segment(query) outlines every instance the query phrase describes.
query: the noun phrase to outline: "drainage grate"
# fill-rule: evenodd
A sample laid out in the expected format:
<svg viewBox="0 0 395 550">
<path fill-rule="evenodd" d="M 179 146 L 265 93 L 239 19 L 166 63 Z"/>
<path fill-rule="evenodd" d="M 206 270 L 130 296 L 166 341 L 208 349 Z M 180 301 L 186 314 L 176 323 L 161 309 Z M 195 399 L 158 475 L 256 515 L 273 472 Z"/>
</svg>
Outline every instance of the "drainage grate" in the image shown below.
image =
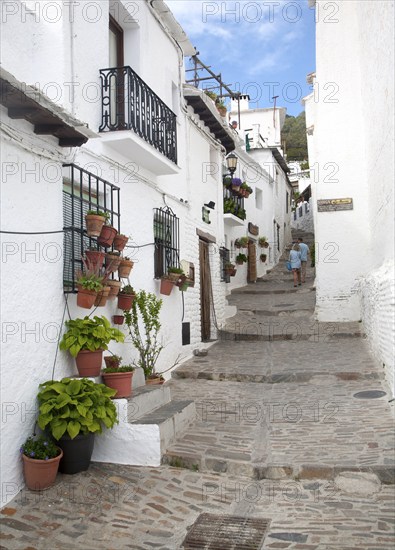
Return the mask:
<svg viewBox="0 0 395 550">
<path fill-rule="evenodd" d="M 353 397 L 360 399 L 374 399 L 384 397 L 386 394 L 386 392 L 377 390 L 371 390 L 367 391 L 363 391 L 356 393 Z"/>
<path fill-rule="evenodd" d="M 265 535 L 269 526 L 270 520 L 261 518 L 242 517 L 227 515 L 219 515 L 203 513 L 198 518 L 193 525 L 182 543 L 182 548 L 188 550 L 261 550 Z"/>
</svg>

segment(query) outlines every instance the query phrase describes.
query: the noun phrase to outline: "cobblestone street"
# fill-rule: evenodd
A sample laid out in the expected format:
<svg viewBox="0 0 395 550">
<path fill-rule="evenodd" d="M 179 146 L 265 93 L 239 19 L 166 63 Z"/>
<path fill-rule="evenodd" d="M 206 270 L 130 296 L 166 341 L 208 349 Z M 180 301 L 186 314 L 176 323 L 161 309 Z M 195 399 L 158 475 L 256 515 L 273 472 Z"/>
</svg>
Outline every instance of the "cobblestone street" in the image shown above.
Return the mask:
<svg viewBox="0 0 395 550">
<path fill-rule="evenodd" d="M 262 280 L 233 292 L 228 301 L 239 310 L 222 328 L 219 341 L 208 350 L 207 356 L 197 356 L 181 365 L 168 383 L 173 399 L 194 399 L 197 411 L 196 422 L 167 450 L 160 468 L 139 467 L 94 463 L 88 471 L 73 476 L 59 475 L 55 486 L 40 494 L 24 490 L 1 511 L 2 550 L 84 549 L 89 550 L 144 549 L 179 550 L 190 527 L 202 512 L 261 518 L 270 521 L 262 549 L 392 549 L 395 545 L 394 523 L 395 517 L 393 408 L 383 373 L 370 355 L 359 323 L 321 324 L 314 320 L 314 272 L 308 268 L 306 284 L 296 289 L 281 263 Z M 357 394 L 368 390 L 387 392 L 376 398 Z"/>
</svg>

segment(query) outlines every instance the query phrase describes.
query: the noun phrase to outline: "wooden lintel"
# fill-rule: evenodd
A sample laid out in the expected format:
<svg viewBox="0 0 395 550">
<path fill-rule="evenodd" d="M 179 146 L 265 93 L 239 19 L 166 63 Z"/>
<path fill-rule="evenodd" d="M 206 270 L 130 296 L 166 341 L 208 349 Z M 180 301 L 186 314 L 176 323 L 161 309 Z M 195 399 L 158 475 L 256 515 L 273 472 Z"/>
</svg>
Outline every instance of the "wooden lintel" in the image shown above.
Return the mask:
<svg viewBox="0 0 395 550">
<path fill-rule="evenodd" d="M 82 136 L 80 137 L 70 137 L 60 138 L 59 141 L 59 145 L 62 147 L 79 147 L 81 146 L 88 141 L 88 140 L 89 139 Z"/>
<path fill-rule="evenodd" d="M 34 129 L 34 133 L 40 135 L 53 135 L 59 130 L 63 128 L 63 126 L 59 124 L 38 124 L 40 125 L 35 125 Z"/>
<path fill-rule="evenodd" d="M 39 109 L 38 108 L 30 107 L 9 107 L 8 110 L 8 116 L 12 119 L 26 119 L 26 117 L 31 116 L 38 113 Z"/>
<path fill-rule="evenodd" d="M 216 243 L 216 237 L 206 232 L 204 232 L 197 228 L 196 230 L 196 234 L 203 240 L 206 242 L 211 243 Z"/>
</svg>

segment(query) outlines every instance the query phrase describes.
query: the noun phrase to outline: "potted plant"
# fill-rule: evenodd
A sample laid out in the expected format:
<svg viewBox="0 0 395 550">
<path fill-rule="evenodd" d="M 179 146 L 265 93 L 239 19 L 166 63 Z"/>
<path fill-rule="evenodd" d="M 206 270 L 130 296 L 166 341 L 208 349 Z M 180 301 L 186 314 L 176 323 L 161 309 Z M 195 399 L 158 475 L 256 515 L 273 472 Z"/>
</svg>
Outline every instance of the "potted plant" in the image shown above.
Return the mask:
<svg viewBox="0 0 395 550">
<path fill-rule="evenodd" d="M 217 99 L 215 103 L 216 103 L 216 105 L 217 109 L 222 117 L 226 117 L 227 112 L 227 108 L 225 104 L 222 100 Z"/>
<path fill-rule="evenodd" d="M 153 383 L 160 384 L 164 382 L 164 378 L 155 373 L 155 366 L 158 358 L 164 346 L 159 340 L 159 333 L 161 326 L 159 318 L 163 301 L 154 294 L 142 290 L 137 294 L 131 310 L 125 313 L 125 320 L 134 347 L 139 354 L 139 358 L 132 365 L 143 369 L 147 384 Z"/>
<path fill-rule="evenodd" d="M 117 233 L 117 231 L 113 226 L 109 224 L 109 216 L 106 221 L 105 225 L 103 225 L 99 236 L 97 241 L 100 246 L 107 248 L 112 246 L 115 237 Z"/>
<path fill-rule="evenodd" d="M 160 289 L 160 293 L 164 295 L 169 296 L 171 293 L 174 287 L 174 283 L 172 279 L 171 279 L 169 275 L 163 275 L 161 278 Z"/>
<path fill-rule="evenodd" d="M 217 94 L 214 92 L 209 90 L 205 90 L 205 94 L 211 99 L 215 102 L 217 98 Z"/>
<path fill-rule="evenodd" d="M 267 258 L 267 255 L 265 254 L 261 254 L 260 257 L 260 259 L 262 263 L 266 262 Z"/>
<path fill-rule="evenodd" d="M 112 319 L 113 319 L 113 323 L 117 325 L 123 325 L 124 321 L 124 315 L 114 315 Z"/>
<path fill-rule="evenodd" d="M 232 177 L 230 176 L 224 176 L 223 179 L 223 186 L 227 188 L 229 188 L 232 184 Z"/>
<path fill-rule="evenodd" d="M 64 378 L 59 381 L 48 381 L 40 385 L 40 390 L 38 394 L 39 409 L 38 424 L 41 429 L 49 432 L 63 452 L 63 456 L 60 462 L 59 471 L 68 474 L 74 474 L 88 469 L 90 462 L 94 444 L 94 434 L 102 433 L 103 427 L 111 428 L 118 422 L 116 408 L 111 398 L 116 394 L 114 390 L 102 384 L 98 384 L 85 378 L 79 379 Z"/>
<path fill-rule="evenodd" d="M 121 258 L 120 264 L 118 268 L 118 274 L 120 278 L 128 278 L 135 262 L 131 261 L 129 257 L 123 257 L 125 258 Z"/>
<path fill-rule="evenodd" d="M 131 285 L 125 285 L 120 291 L 118 295 L 118 308 L 124 310 L 124 311 L 128 311 L 131 309 L 135 296 L 136 293 Z"/>
<path fill-rule="evenodd" d="M 102 307 L 106 306 L 109 295 L 111 288 L 107 285 L 107 281 L 99 292 L 98 290 L 98 292 L 94 303 L 95 307 Z"/>
<path fill-rule="evenodd" d="M 94 270 L 102 268 L 105 258 L 105 253 L 94 248 L 91 248 L 87 250 L 86 249 L 85 254 L 86 260 L 88 265 Z"/>
<path fill-rule="evenodd" d="M 103 282 L 102 277 L 100 277 L 94 273 L 84 273 L 80 272 L 77 276 L 77 287 L 78 291 L 77 296 L 77 306 L 82 308 L 89 309 L 94 305 L 98 292 L 102 291 L 103 287 Z"/>
<path fill-rule="evenodd" d="M 104 225 L 109 218 L 110 217 L 109 213 L 98 210 L 89 210 L 86 215 L 85 219 L 88 237 L 99 237 L 102 229 Z"/>
<path fill-rule="evenodd" d="M 240 187 L 242 184 L 242 182 L 240 178 L 233 178 L 232 181 L 232 191 L 239 195 L 240 192 Z"/>
<path fill-rule="evenodd" d="M 269 247 L 269 243 L 267 242 L 267 238 L 264 236 L 260 237 L 259 236 L 258 243 L 261 248 L 267 248 Z"/>
<path fill-rule="evenodd" d="M 114 354 L 113 355 L 110 351 L 111 355 L 105 356 L 104 357 L 106 368 L 116 368 L 120 366 L 121 365 L 122 357 Z"/>
<path fill-rule="evenodd" d="M 235 266 L 233 263 L 227 262 L 224 267 L 225 271 L 226 274 L 233 277 L 234 276 L 235 276 L 237 271 Z"/>
<path fill-rule="evenodd" d="M 102 374 L 105 385 L 117 391 L 116 392 L 112 399 L 131 397 L 132 391 L 132 379 L 133 373 L 136 368 L 131 365 L 124 365 L 122 366 L 115 366 L 107 367 L 103 369 Z"/>
<path fill-rule="evenodd" d="M 20 448 L 20 452 L 22 456 L 23 464 L 23 470 L 26 486 L 31 490 L 43 490 L 48 488 L 54 484 L 59 467 L 59 463 L 63 456 L 63 451 L 50 439 L 41 435 L 37 437 L 30 436 Z"/>
<path fill-rule="evenodd" d="M 106 253 L 105 258 L 106 267 L 110 273 L 113 273 L 117 271 L 121 262 L 120 252 L 115 252 L 114 251 Z"/>
<path fill-rule="evenodd" d="M 236 248 L 245 248 L 247 247 L 249 242 L 249 238 L 247 237 L 241 237 L 237 239 L 236 239 L 234 244 Z"/>
<path fill-rule="evenodd" d="M 110 299 L 115 298 L 118 294 L 121 288 L 121 281 L 114 279 L 108 279 L 106 282 L 106 286 L 110 287 L 109 297 Z"/>
<path fill-rule="evenodd" d="M 100 317 L 96 316 L 92 318 L 88 317 L 71 320 L 65 322 L 67 329 L 58 347 L 64 351 L 69 351 L 71 355 L 75 358 L 78 371 L 80 376 L 99 376 L 102 362 L 103 351 L 108 349 L 108 344 L 112 341 L 123 342 L 125 337 L 118 329 L 112 328 L 109 321 L 104 316 Z"/>
<path fill-rule="evenodd" d="M 168 276 L 171 281 L 177 286 L 181 286 L 185 281 L 186 280 L 186 276 L 181 268 L 175 267 L 176 266 L 172 266 L 168 268 Z"/>
<path fill-rule="evenodd" d="M 242 253 L 241 253 L 236 256 L 236 262 L 238 265 L 242 265 L 243 263 L 247 262 L 248 259 L 246 255 Z"/>
<path fill-rule="evenodd" d="M 119 233 L 115 236 L 114 240 L 113 245 L 116 251 L 122 252 L 124 249 L 129 239 L 126 235 Z"/>
</svg>

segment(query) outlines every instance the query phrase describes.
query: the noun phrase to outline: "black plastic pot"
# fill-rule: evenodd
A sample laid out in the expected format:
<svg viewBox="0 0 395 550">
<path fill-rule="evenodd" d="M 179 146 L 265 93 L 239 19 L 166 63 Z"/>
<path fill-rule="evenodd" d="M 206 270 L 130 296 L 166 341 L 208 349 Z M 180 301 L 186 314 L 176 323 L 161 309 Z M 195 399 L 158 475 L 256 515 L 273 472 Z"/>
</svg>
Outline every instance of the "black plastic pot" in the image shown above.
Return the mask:
<svg viewBox="0 0 395 550">
<path fill-rule="evenodd" d="M 64 436 L 56 443 L 63 451 L 63 457 L 60 462 L 59 468 L 59 472 L 66 474 L 75 474 L 88 469 L 90 464 L 94 445 L 94 434 L 90 433 L 85 435 L 81 434 L 72 439 L 68 436 Z"/>
</svg>

